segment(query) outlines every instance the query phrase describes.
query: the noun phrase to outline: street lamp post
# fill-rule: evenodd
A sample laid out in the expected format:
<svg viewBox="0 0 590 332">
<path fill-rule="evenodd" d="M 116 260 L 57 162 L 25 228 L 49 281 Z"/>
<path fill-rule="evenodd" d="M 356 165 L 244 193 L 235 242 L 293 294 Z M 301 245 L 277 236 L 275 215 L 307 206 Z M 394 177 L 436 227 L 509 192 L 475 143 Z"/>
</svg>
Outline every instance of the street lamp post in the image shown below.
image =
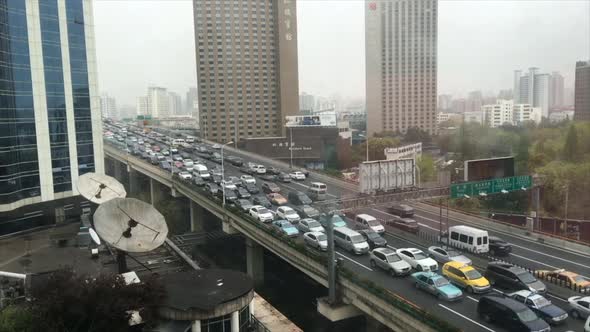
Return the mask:
<svg viewBox="0 0 590 332">
<path fill-rule="evenodd" d="M 224 160 L 223 151 L 225 146 L 234 143 L 231 141 L 221 145 L 221 161 L 222 181 L 222 191 L 223 195 L 222 202 L 222 206 L 225 207 L 226 198 L 225 195 L 225 187 L 224 168 Z"/>
<path fill-rule="evenodd" d="M 293 166 L 293 138 L 292 127 L 289 127 L 290 133 L 290 142 L 289 146 L 290 154 L 290 167 L 292 170 Z"/>
</svg>

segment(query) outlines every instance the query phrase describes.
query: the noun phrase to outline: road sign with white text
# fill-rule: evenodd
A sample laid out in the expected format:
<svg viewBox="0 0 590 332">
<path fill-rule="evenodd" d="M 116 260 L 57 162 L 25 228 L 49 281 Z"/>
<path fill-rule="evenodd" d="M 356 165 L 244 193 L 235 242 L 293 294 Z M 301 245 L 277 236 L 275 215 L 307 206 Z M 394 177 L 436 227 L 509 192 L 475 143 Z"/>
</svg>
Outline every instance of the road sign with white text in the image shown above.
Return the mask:
<svg viewBox="0 0 590 332">
<path fill-rule="evenodd" d="M 505 193 L 513 191 L 530 189 L 532 186 L 532 176 L 516 176 L 480 181 L 459 183 L 457 184 L 451 184 L 450 193 L 450 198 L 466 198 L 478 196 L 486 196 L 489 194 Z"/>
</svg>

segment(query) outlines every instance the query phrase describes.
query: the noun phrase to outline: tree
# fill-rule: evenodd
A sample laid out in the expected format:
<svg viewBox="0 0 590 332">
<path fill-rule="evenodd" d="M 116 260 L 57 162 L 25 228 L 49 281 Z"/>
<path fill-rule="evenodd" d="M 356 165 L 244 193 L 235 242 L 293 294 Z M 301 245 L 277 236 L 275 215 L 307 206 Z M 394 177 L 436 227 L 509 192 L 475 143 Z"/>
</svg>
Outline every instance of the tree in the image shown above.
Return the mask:
<svg viewBox="0 0 590 332">
<path fill-rule="evenodd" d="M 416 162 L 418 166 L 420 174 L 420 182 L 423 183 L 427 182 L 432 181 L 436 178 L 436 170 L 434 160 L 428 155 L 423 154 L 420 158 L 417 158 Z"/>
<path fill-rule="evenodd" d="M 129 310 L 139 310 L 142 318 L 147 322 L 153 322 L 156 317 L 156 309 L 164 297 L 165 291 L 156 277 L 149 277 L 138 283 L 127 285 L 121 275 L 111 274 L 103 274 L 95 277 L 75 274 L 71 269 L 62 269 L 47 275 L 46 281 L 31 289 L 31 299 L 29 311 L 33 314 L 33 331 L 82 331 L 86 332 L 111 331 L 128 331 L 128 323 L 130 316 Z"/>
<path fill-rule="evenodd" d="M 12 332 L 16 331 L 23 332 L 34 332 L 33 321 L 33 316 L 31 312 L 27 307 L 23 306 L 12 305 L 3 309 L 0 313 L 0 332 Z"/>
<path fill-rule="evenodd" d="M 369 160 L 382 160 L 386 159 L 384 151 L 386 148 L 397 147 L 400 143 L 399 139 L 387 137 L 385 138 L 369 138 Z"/>
<path fill-rule="evenodd" d="M 432 138 L 428 132 L 417 127 L 411 127 L 407 129 L 406 133 L 403 138 L 403 142 L 406 143 L 416 143 L 421 142 L 424 144 L 429 144 L 432 142 Z"/>
<path fill-rule="evenodd" d="M 578 139 L 575 125 L 571 124 L 569 128 L 566 137 L 565 144 L 563 150 L 563 159 L 567 161 L 571 161 L 572 162 L 578 160 Z"/>
</svg>

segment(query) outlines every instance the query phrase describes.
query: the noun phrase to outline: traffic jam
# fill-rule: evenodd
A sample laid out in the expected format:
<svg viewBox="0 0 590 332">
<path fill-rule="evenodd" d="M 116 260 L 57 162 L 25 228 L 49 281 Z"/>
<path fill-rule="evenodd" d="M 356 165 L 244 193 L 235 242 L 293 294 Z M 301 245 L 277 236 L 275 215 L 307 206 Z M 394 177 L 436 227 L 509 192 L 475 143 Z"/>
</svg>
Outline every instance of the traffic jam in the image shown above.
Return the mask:
<svg viewBox="0 0 590 332">
<path fill-rule="evenodd" d="M 379 273 L 378 280 L 393 278 L 400 281 L 390 287 L 412 302 L 419 296 L 419 305 L 440 315 L 454 314 L 470 322 L 474 331 L 590 331 L 590 293 L 572 292 L 549 281 L 562 280 L 583 290 L 590 289 L 590 280 L 586 277 L 564 269 L 541 271 L 534 271 L 510 263 L 501 258 L 511 256 L 511 244 L 481 229 L 465 225 L 449 226 L 444 238 L 428 242 L 418 236 L 420 225 L 414 218 L 415 211 L 411 203 L 394 203 L 375 213 L 370 208 L 327 216 L 317 203 L 338 199 L 338 192 L 322 182 L 314 180 L 306 169 L 284 169 L 257 163 L 255 159 L 241 157 L 224 149 L 223 145 L 199 141 L 195 137 L 175 135 L 171 137 L 162 133 L 110 122 L 104 124 L 104 139 L 129 154 L 166 171 L 226 205 L 236 207 L 259 222 L 306 245 L 309 249 L 324 252 L 328 249 L 326 230 L 328 223 L 332 223 L 337 257 L 358 269 L 359 273 Z"/>
</svg>

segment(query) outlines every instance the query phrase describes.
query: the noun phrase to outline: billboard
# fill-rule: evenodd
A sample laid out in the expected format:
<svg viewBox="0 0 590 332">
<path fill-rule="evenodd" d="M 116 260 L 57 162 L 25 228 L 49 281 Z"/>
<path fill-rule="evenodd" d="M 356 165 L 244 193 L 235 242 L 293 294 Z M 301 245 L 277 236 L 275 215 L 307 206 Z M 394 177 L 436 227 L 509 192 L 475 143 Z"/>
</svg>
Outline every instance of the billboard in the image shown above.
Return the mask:
<svg viewBox="0 0 590 332">
<path fill-rule="evenodd" d="M 315 115 L 286 116 L 286 127 L 336 127 L 337 123 L 337 118 L 335 112 L 326 112 Z"/>
<path fill-rule="evenodd" d="M 511 177 L 515 175 L 514 159 L 513 155 L 508 157 L 504 157 L 473 160 L 468 160 L 464 162 L 464 181 L 477 181 L 494 179 L 499 178 Z"/>
<path fill-rule="evenodd" d="M 359 165 L 359 183 L 361 192 L 369 194 L 379 190 L 386 191 L 411 187 L 415 186 L 415 163 L 414 159 L 399 159 L 397 160 L 385 160 L 365 162 Z"/>
</svg>

